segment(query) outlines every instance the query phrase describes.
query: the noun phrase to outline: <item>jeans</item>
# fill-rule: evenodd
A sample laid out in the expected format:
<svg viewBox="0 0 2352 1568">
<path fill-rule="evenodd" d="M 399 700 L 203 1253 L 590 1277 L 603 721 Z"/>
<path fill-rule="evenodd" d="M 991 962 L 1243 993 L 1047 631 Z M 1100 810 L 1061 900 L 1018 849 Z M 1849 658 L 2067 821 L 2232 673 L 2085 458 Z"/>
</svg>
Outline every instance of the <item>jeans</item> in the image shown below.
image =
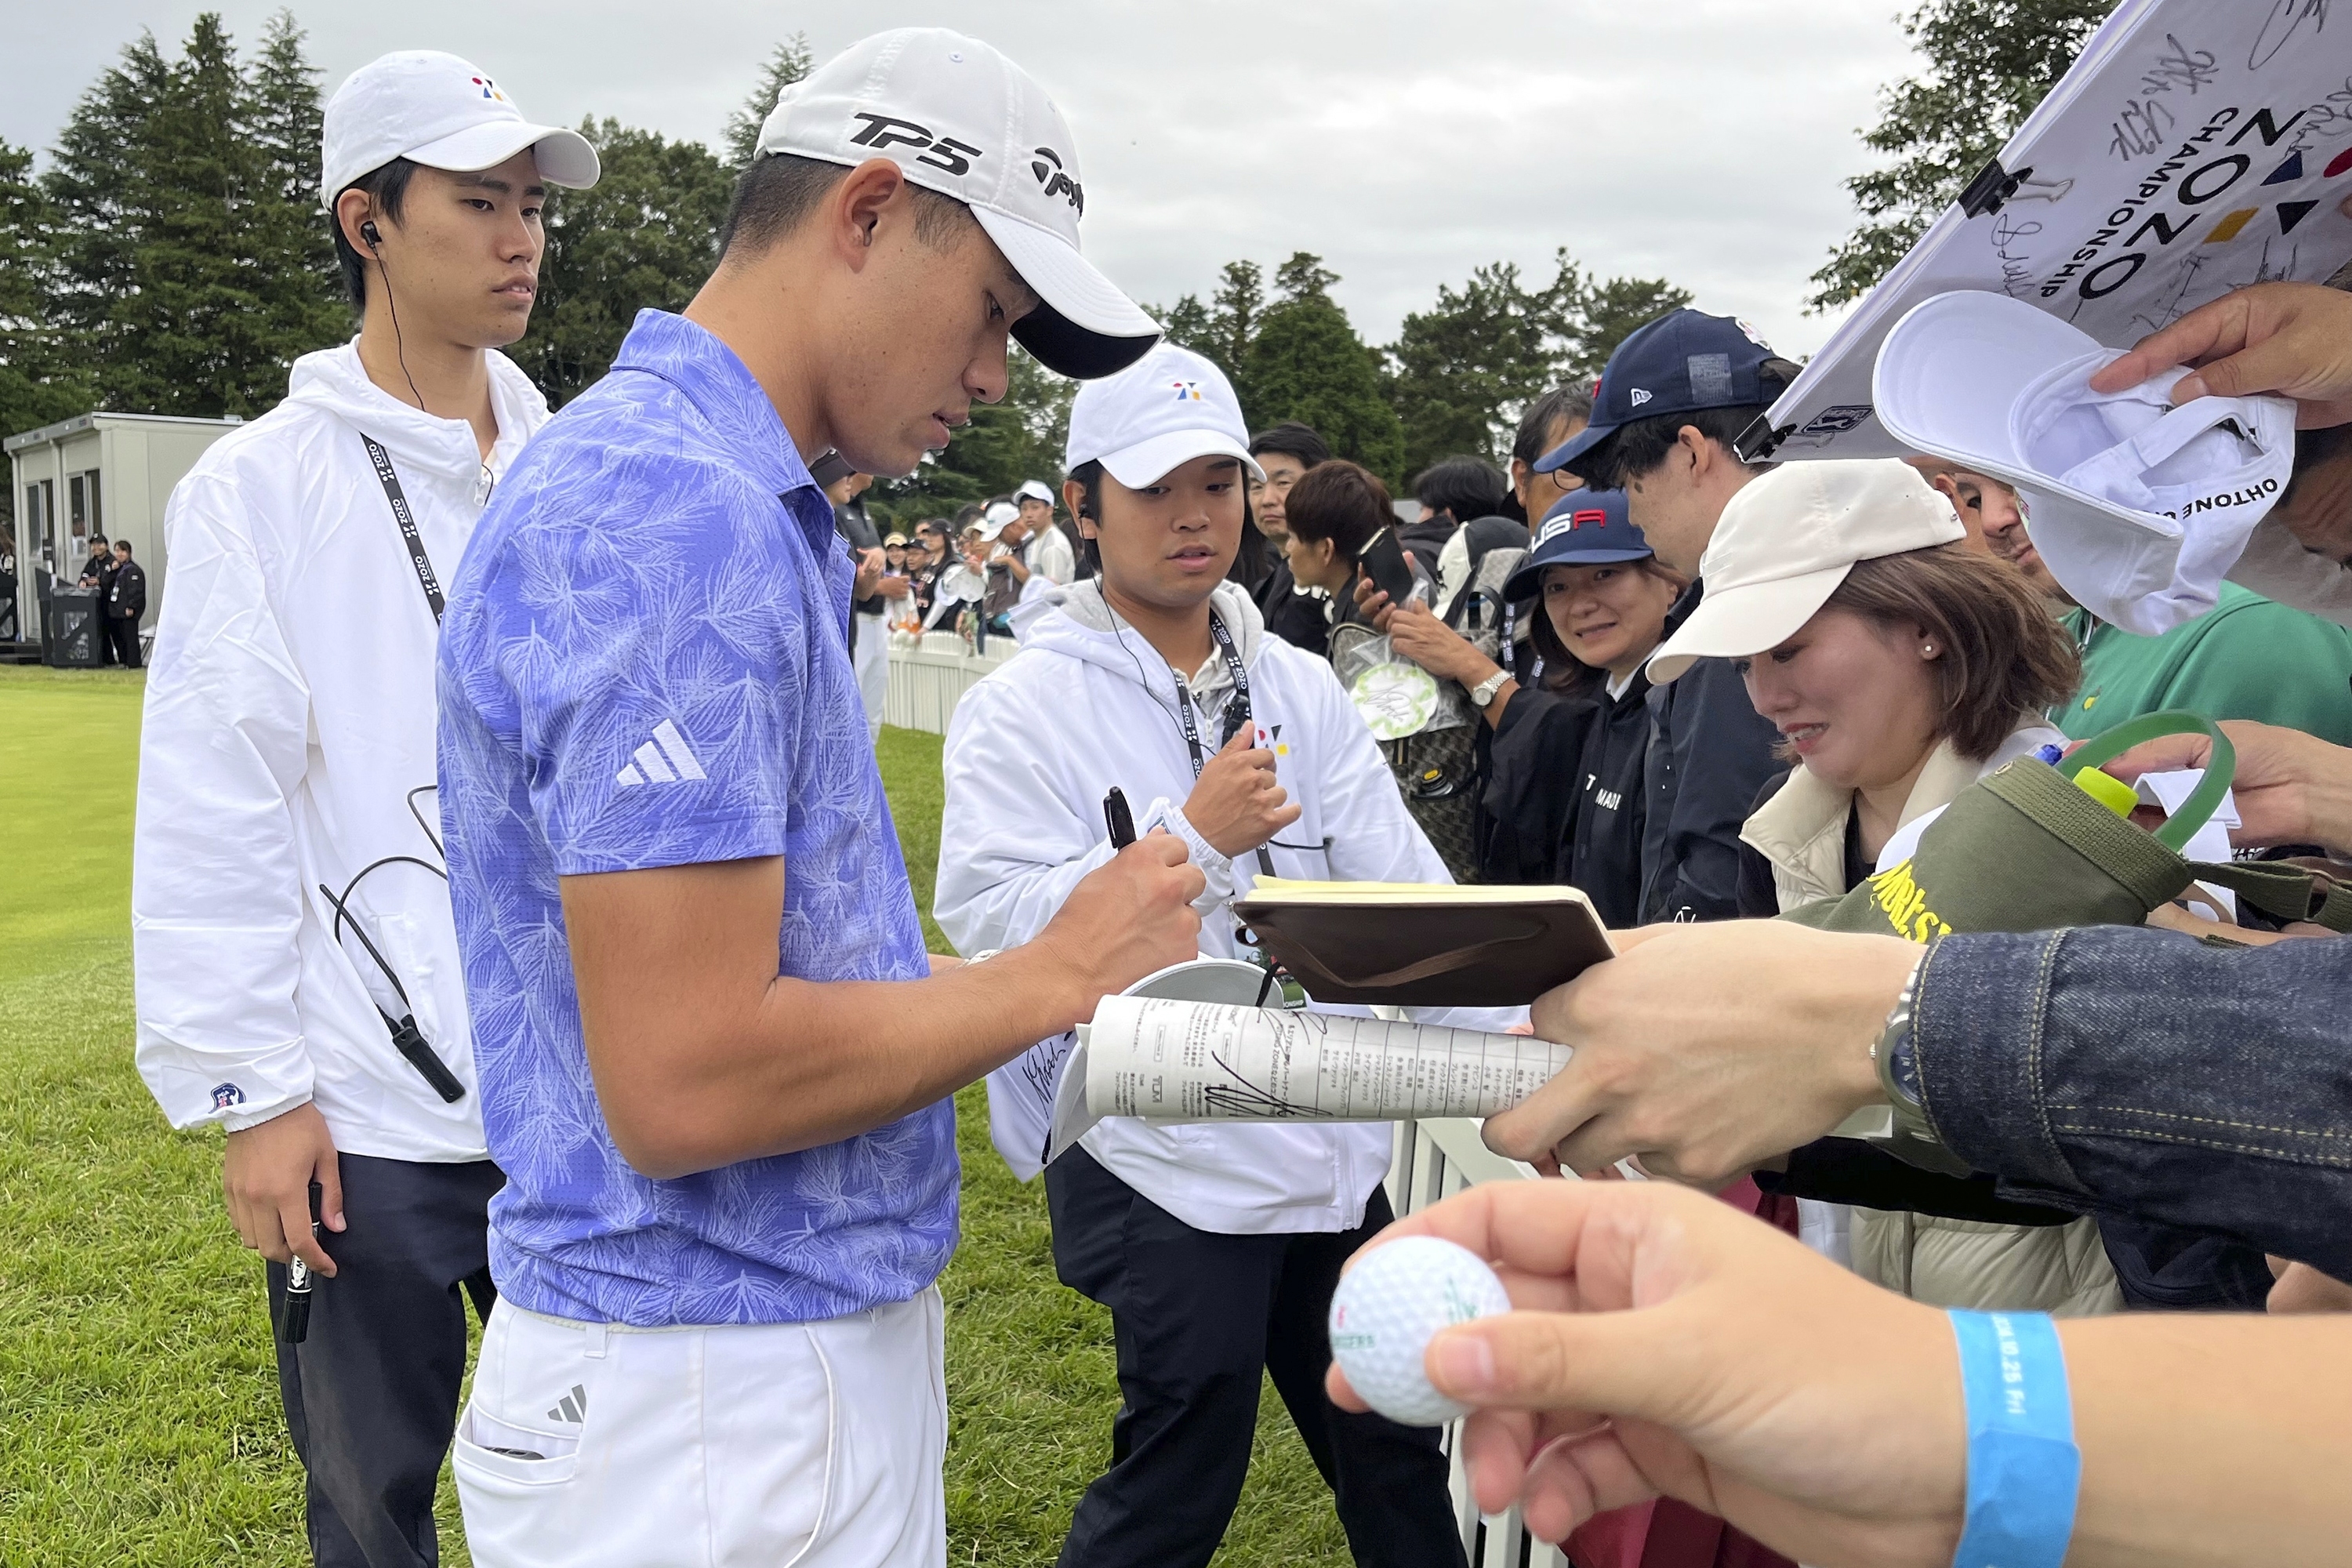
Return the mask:
<svg viewBox="0 0 2352 1568">
<path fill-rule="evenodd" d="M 1979 1170 L 1999 1173 L 2006 1195 L 2101 1215 L 2124 1215 L 2215 1234 L 2352 1279 L 2352 946 L 2344 939 L 2301 939 L 2250 949 L 2211 948 L 2174 932 L 2097 927 L 2053 933 L 1953 935 L 1933 947 L 1921 975 L 1914 1026 L 1926 1112 L 1947 1147 Z"/>
</svg>

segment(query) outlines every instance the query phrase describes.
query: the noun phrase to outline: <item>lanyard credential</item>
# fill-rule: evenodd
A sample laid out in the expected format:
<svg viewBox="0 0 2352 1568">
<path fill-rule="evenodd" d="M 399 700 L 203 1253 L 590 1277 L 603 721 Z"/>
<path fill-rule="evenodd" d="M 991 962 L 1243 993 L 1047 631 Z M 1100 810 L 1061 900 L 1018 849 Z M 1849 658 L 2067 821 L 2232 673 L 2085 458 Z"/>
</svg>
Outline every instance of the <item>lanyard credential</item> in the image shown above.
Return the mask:
<svg viewBox="0 0 2352 1568">
<path fill-rule="evenodd" d="M 1227 710 L 1234 721 L 1225 726 L 1227 743 L 1243 724 L 1254 723 L 1247 675 L 1230 636 L 1219 616 L 1212 610 L 1210 616 L 1210 629 L 1235 690 Z M 1179 673 L 1175 682 L 1179 702 L 1180 727 L 1186 742 L 1196 781 L 1203 771 L 1207 758 L 1190 695 L 1187 678 Z M 1276 873 L 1268 851 L 1262 844 L 1255 852 L 1261 875 L 1272 876 Z"/>
<path fill-rule="evenodd" d="M 385 448 L 377 440 L 362 433 L 362 437 L 410 554 L 411 562 L 437 626 L 443 617 L 446 600 L 422 542 L 408 503 Z"/>
</svg>

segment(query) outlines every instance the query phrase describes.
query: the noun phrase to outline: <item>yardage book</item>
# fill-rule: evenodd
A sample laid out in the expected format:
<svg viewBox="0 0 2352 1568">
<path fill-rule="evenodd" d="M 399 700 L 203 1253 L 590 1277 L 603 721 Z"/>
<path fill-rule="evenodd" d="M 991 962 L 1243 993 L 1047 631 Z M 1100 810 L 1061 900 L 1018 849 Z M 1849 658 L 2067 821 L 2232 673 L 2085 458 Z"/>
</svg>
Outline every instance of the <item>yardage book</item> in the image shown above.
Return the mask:
<svg viewBox="0 0 2352 1568">
<path fill-rule="evenodd" d="M 1584 894 L 1572 887 L 1335 882 L 1263 878 L 1231 909 L 1264 949 L 1282 964 L 1317 1003 L 1435 1006 L 1522 1006 L 1612 954 L 1606 929 Z"/>
</svg>

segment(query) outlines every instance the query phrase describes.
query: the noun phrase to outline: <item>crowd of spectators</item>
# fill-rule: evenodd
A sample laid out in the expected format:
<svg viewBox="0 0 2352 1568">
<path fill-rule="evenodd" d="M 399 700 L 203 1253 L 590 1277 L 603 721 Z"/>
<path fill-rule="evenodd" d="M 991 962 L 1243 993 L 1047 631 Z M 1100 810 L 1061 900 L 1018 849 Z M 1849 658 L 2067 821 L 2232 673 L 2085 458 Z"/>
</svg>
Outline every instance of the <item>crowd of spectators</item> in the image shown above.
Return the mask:
<svg viewBox="0 0 2352 1568">
<path fill-rule="evenodd" d="M 1024 1179 L 1043 1164 L 1032 1052 L 1065 1049 L 1101 999 L 1199 954 L 1264 963 L 1229 907 L 1255 879 L 1571 883 L 1612 929 L 1615 955 L 1525 1007 L 1421 1015 L 1573 1046 L 1565 1068 L 1482 1135 L 1552 1180 L 1470 1194 L 1403 1219 L 1504 1263 L 1518 1311 L 1441 1333 L 1425 1367 L 1472 1415 L 1457 1451 L 1482 1508 L 1515 1501 L 1582 1564 L 1944 1562 L 1983 1516 L 2041 1530 L 2020 1560 L 2326 1563 L 2345 1540 L 2347 1335 L 2149 1313 L 2352 1308 L 2341 929 L 2352 923 L 2352 655 L 2341 543 L 2352 473 L 2352 296 L 2275 282 L 2226 295 L 2095 371 L 2081 394 L 2192 405 L 2232 454 L 2274 427 L 2284 491 L 2205 614 L 2143 637 L 2114 580 L 2048 559 L 2070 514 L 1947 452 L 1773 464 L 1739 445 L 1799 372 L 1738 321 L 1680 308 L 1629 334 L 1591 387 L 1558 387 L 1523 410 L 1505 468 L 1462 453 L 1391 488 L 1300 423 L 1249 432 L 1235 393 L 1079 257 L 1072 183 L 966 188 L 946 163 L 847 152 L 837 105 L 853 95 L 1023 146 L 1068 134 L 1036 84 L 977 40 L 913 29 L 867 39 L 785 94 L 739 188 L 714 276 L 684 315 L 644 311 L 609 376 L 554 417 L 499 350 L 529 322 L 502 258 L 537 256 L 539 183 L 593 185 L 600 165 L 580 133 L 531 124 L 455 56 L 385 56 L 328 106 L 320 184 L 362 331 L 297 363 L 286 404 L 216 444 L 172 500 L 174 572 L 146 700 L 132 900 L 142 1071 L 175 1124 L 225 1127 L 224 1194 L 241 1237 L 267 1258 L 283 1395 L 322 1561 L 430 1562 L 433 1489 L 450 1441 L 477 1562 L 663 1561 L 676 1540 L 742 1560 L 943 1563 L 944 1355 L 937 1277 L 956 1240 L 953 1091 L 985 1075 L 997 1148 Z M 1366 1563 L 1464 1561 L 1437 1437 L 1368 1414 L 1330 1368 L 1325 1314 L 1347 1255 L 1384 1233 L 1387 1128 L 1284 1121 L 1170 1127 L 1110 1117 L 1045 1173 L 1056 1272 L 1110 1310 L 1123 1398 L 1106 1468 L 1075 1506 L 1065 1563 L 1207 1562 L 1231 1517 L 1271 1376 Z M 2117 918 L 1971 931 L 1909 904 L 1895 935 L 1834 926 L 1850 899 L 1885 890 L 1998 783 L 2160 710 L 2191 722 L 2114 759 L 2063 807 L 2140 847 L 2189 771 L 2236 765 L 2235 863 Z M 885 532 L 858 469 L 917 466 L 927 387 L 833 399 L 887 360 L 1000 393 L 1007 332 L 1077 380 L 1063 474 Z M 874 756 L 892 645 L 938 632 L 1021 648 L 966 693 L 948 735 L 937 919 L 971 963 L 926 954 Z M 2049 1360 L 1970 1358 L 1973 1314 L 2076 1357 L 2062 1510 L 2021 1508 L 1977 1467 L 1957 1376 Z M 120 543 L 85 569 L 134 665 L 144 575 Z M 1972 876 L 2032 879 L 2031 840 L 1980 841 Z M 465 1307 L 498 1302 L 461 1416 Z M 997 311 L 1009 258 L 1034 300 L 1017 324 Z"/>
</svg>

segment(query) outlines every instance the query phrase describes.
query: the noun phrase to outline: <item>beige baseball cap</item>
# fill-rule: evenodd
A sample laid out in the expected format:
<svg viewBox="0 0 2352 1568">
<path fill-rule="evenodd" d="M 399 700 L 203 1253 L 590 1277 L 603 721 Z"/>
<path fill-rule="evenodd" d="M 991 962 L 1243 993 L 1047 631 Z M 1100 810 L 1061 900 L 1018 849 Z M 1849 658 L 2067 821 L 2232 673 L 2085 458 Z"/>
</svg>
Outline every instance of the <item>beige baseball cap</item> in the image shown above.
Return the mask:
<svg viewBox="0 0 2352 1568">
<path fill-rule="evenodd" d="M 908 181 L 964 204 L 1042 304 L 1014 325 L 1012 334 L 1047 368 L 1081 380 L 1112 374 L 1137 361 L 1160 337 L 1160 326 L 1081 255 L 1078 235 L 1086 197 L 1074 140 L 1058 109 L 1032 78 L 988 44 L 943 28 L 899 28 L 866 37 L 785 89 L 761 128 L 755 155 L 790 154 L 852 166 L 880 155 L 898 163 Z"/>
<path fill-rule="evenodd" d="M 1702 559 L 1703 600 L 1677 631 L 1654 653 L 1646 668 L 1654 684 L 1671 682 L 1701 658 L 1748 658 L 1784 643 L 1820 610 L 1857 562 L 1948 543 L 1966 537 L 1952 504 L 1900 458 L 1787 462 L 1751 480 L 1727 502 Z"/>
</svg>

